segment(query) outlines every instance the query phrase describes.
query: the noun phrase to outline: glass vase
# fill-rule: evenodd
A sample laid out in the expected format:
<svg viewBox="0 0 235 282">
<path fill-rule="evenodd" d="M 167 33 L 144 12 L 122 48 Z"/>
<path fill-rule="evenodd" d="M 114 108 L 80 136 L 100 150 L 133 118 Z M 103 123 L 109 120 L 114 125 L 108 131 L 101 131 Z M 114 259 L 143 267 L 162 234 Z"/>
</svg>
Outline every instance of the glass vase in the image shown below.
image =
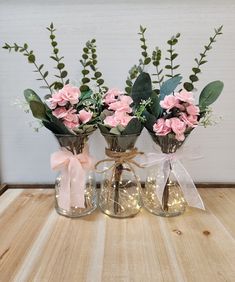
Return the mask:
<svg viewBox="0 0 235 282">
<path fill-rule="evenodd" d="M 102 161 L 104 163 L 103 170 L 103 177 L 99 199 L 99 207 L 104 213 L 112 217 L 120 218 L 133 217 L 139 212 L 141 208 L 140 186 L 139 178 L 136 173 L 136 168 L 133 162 L 134 156 L 138 154 L 135 144 L 139 135 L 136 134 L 132 135 L 119 135 L 119 136 L 108 134 L 103 134 L 104 137 L 107 143 L 106 154 L 108 158 L 106 162 Z"/>
<path fill-rule="evenodd" d="M 84 134 L 70 136 L 72 135 L 55 135 L 62 149 L 71 153 L 72 153 L 72 156 L 78 158 L 79 163 L 75 163 L 75 174 L 78 173 L 77 176 L 77 186 L 73 184 L 74 179 L 70 179 L 68 184 L 67 191 L 63 190 L 65 189 L 64 185 L 68 176 L 62 171 L 56 179 L 55 184 L 55 208 L 57 212 L 61 215 L 74 218 L 84 216 L 92 213 L 97 207 L 97 199 L 96 184 L 95 175 L 93 167 L 92 160 L 89 154 L 88 145 L 88 135 Z M 77 200 L 78 194 L 78 189 L 83 191 L 83 195 L 82 200 L 83 207 L 79 206 Z M 65 207 L 64 203 L 64 198 L 67 199 L 68 203 Z M 67 164 L 68 167 L 71 164 Z"/>
<path fill-rule="evenodd" d="M 170 170 L 169 175 L 165 184 L 163 192 L 162 201 L 159 201 L 157 194 L 157 189 L 159 189 L 162 178 L 163 178 L 164 172 L 161 164 L 158 164 L 151 167 L 147 168 L 146 179 L 144 188 L 142 190 L 142 199 L 144 207 L 150 212 L 156 215 L 164 217 L 170 217 L 177 216 L 184 213 L 186 206 L 186 202 L 184 198 L 183 193 L 180 186 L 173 173 L 171 165 L 168 159 Z M 153 141 L 160 146 L 162 153 L 167 154 L 173 154 L 181 147 L 184 142 L 182 141 L 177 141 L 173 135 L 159 136 L 154 135 L 156 134 L 151 134 Z"/>
</svg>

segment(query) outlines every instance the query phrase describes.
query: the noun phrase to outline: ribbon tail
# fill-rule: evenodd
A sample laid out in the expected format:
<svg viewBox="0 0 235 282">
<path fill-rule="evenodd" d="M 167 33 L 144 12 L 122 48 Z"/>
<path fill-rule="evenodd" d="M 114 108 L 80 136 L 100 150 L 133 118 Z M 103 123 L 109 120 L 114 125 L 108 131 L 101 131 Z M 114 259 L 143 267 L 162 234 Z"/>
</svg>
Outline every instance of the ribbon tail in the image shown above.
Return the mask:
<svg viewBox="0 0 235 282">
<path fill-rule="evenodd" d="M 172 171 L 176 178 L 181 188 L 184 195 L 184 197 L 187 202 L 189 206 L 205 210 L 205 206 L 191 177 L 181 162 L 177 159 L 171 161 L 172 167 Z"/>
<path fill-rule="evenodd" d="M 61 173 L 60 190 L 58 200 L 58 206 L 63 209 L 65 210 L 69 210 L 70 208 L 70 176 L 67 169 L 64 169 Z"/>
<path fill-rule="evenodd" d="M 70 203 L 72 207 L 86 208 L 85 207 L 85 194 L 86 176 L 86 172 L 82 166 L 79 160 L 74 158 L 75 159 L 71 159 L 69 166 L 70 182 Z"/>
<path fill-rule="evenodd" d="M 160 169 L 159 171 L 156 171 L 156 190 L 155 192 L 160 203 L 162 206 L 163 195 L 165 187 L 167 183 L 167 181 L 170 175 L 170 162 L 169 160 L 165 160 L 161 162 Z"/>
</svg>

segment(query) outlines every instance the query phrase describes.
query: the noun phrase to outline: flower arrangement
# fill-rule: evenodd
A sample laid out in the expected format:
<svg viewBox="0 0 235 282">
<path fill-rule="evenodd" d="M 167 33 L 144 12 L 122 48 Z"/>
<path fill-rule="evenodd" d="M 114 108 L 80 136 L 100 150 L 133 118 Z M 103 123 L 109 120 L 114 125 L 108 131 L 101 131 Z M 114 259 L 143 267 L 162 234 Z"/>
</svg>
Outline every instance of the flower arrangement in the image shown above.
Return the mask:
<svg viewBox="0 0 235 282">
<path fill-rule="evenodd" d="M 57 75 L 55 74 L 56 80 L 50 84 L 48 80 L 49 72 L 44 70 L 44 64 L 38 64 L 34 51 L 30 50 L 27 43 L 20 45 L 16 43 L 12 45 L 7 43 L 2 47 L 9 51 L 14 51 L 22 54 L 27 58 L 28 62 L 34 65 L 35 71 L 41 76 L 36 80 L 43 81 L 45 85 L 40 87 L 50 92 L 44 97 L 44 101 L 31 89 L 25 89 L 24 95 L 34 117 L 40 120 L 44 126 L 55 134 L 64 134 L 75 135 L 81 133 L 91 133 L 96 129 L 102 106 L 102 96 L 104 91 L 108 90 L 103 84 L 102 73 L 98 70 L 97 65 L 96 43 L 95 39 L 88 41 L 83 49 L 82 59 L 80 61 L 83 67 L 80 87 L 71 84 L 70 79 L 66 79 L 69 73 L 65 70 L 64 57 L 60 55 L 55 34 L 56 30 L 52 22 L 48 29 L 52 48 L 52 54 L 50 57 L 56 64 Z M 92 90 L 89 84 L 93 80 L 95 85 L 96 91 Z"/>
<path fill-rule="evenodd" d="M 145 120 L 144 123 L 149 132 L 153 133 L 157 136 L 164 136 L 171 135 L 178 141 L 184 141 L 186 136 L 196 127 L 200 124 L 208 125 L 208 118 L 211 114 L 211 110 L 210 106 L 219 96 L 223 88 L 223 83 L 220 81 L 214 81 L 205 86 L 199 96 L 199 103 L 196 103 L 194 96 L 196 89 L 194 85 L 199 79 L 198 75 L 201 73 L 201 66 L 207 62 L 205 59 L 208 51 L 212 48 L 212 44 L 216 41 L 216 37 L 222 34 L 222 26 L 215 30 L 214 36 L 210 37 L 209 43 L 205 47 L 199 58 L 195 58 L 196 66 L 191 69 L 193 73 L 189 77 L 190 82 L 185 82 L 181 85 L 182 77 L 179 73 L 174 73 L 180 66 L 175 64 L 175 60 L 178 56 L 173 47 L 179 42 L 180 32 L 167 41 L 169 48 L 167 51 L 169 55 L 166 59 L 167 63 L 164 68 L 168 72 L 164 77 L 163 72 L 163 68 L 160 67 L 161 62 L 162 52 L 157 46 L 153 52 L 151 57 L 148 53 L 148 49 L 145 36 L 146 28 L 140 27 L 140 38 L 143 58 L 139 62 L 139 66 L 135 65 L 130 71 L 126 82 L 127 84 L 126 91 L 132 94 L 133 99 L 145 101 L 147 99 L 151 99 L 151 103 L 147 105 L 143 115 Z M 149 64 L 152 62 L 157 71 L 152 76 L 158 79 L 151 79 L 150 75 L 144 71 L 145 66 Z M 133 93 L 133 88 L 136 83 L 143 86 L 138 91 Z M 167 80 L 163 81 L 166 76 Z M 136 79 L 134 84 L 132 81 Z"/>
<path fill-rule="evenodd" d="M 103 109 L 101 113 L 100 118 L 99 127 L 102 133 L 106 133 L 117 135 L 140 134 L 143 128 L 142 123 L 144 119 L 143 115 L 145 108 L 146 110 L 147 105 L 151 103 L 151 100 L 149 99 L 145 101 L 140 101 L 140 103 L 135 103 L 131 96 L 117 89 L 110 89 L 104 94 L 103 103 Z"/>
</svg>

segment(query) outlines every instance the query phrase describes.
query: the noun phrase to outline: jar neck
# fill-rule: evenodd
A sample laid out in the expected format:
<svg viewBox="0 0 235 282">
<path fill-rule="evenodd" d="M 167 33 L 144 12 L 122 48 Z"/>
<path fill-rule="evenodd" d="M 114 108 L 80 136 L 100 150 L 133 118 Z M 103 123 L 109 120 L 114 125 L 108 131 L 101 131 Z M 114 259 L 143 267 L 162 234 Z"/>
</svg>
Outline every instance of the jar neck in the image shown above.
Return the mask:
<svg viewBox="0 0 235 282">
<path fill-rule="evenodd" d="M 135 144 L 139 135 L 132 135 L 134 134 L 128 135 L 119 135 L 103 134 L 104 137 L 107 143 L 107 148 L 112 151 L 119 152 L 126 152 L 127 150 L 131 150 L 135 148 Z"/>
<path fill-rule="evenodd" d="M 69 151 L 75 155 L 82 153 L 85 146 L 88 140 L 88 136 L 84 134 L 80 134 L 80 135 L 73 136 L 67 135 L 55 135 L 61 147 L 65 148 Z"/>
</svg>

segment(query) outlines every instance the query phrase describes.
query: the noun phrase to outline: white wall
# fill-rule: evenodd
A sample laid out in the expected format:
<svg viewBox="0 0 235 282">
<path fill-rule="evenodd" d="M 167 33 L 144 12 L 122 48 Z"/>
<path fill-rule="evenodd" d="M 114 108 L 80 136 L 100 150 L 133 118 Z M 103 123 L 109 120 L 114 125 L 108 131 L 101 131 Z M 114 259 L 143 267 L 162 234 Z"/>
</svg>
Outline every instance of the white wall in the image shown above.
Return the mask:
<svg viewBox="0 0 235 282">
<path fill-rule="evenodd" d="M 197 128 L 188 141 L 188 145 L 193 149 L 199 145 L 202 159 L 193 162 L 188 161 L 184 162 L 195 181 L 222 182 L 235 182 L 235 110 L 235 78 L 235 0 L 199 0 L 195 1 L 177 0 L 154 1 L 149 0 L 141 1 L 83 1 L 79 0 L 67 1 L 59 0 L 27 1 L 8 0 L 0 2 L 0 42 L 28 42 L 37 55 L 39 60 L 47 65 L 53 74 L 52 63 L 48 58 L 51 52 L 47 32 L 45 28 L 52 20 L 58 29 L 57 35 L 60 49 L 65 58 L 71 79 L 78 82 L 80 69 L 79 60 L 84 42 L 93 37 L 97 37 L 100 67 L 105 76 L 106 82 L 109 86 L 123 88 L 128 69 L 139 59 L 139 43 L 137 34 L 140 23 L 148 28 L 147 34 L 149 46 L 153 47 L 158 45 L 166 49 L 166 40 L 173 34 L 179 31 L 183 35 L 176 50 L 180 55 L 181 73 L 186 77 L 189 73 L 193 63 L 193 58 L 198 54 L 213 32 L 213 28 L 224 24 L 224 33 L 208 57 L 209 63 L 204 66 L 200 81 L 197 85 L 199 90 L 208 82 L 219 79 L 224 81 L 225 85 L 223 95 L 214 106 L 215 113 L 223 118 L 219 125 L 207 129 Z M 51 133 L 43 129 L 38 133 L 34 133 L 26 124 L 30 117 L 11 105 L 16 98 L 22 97 L 22 93 L 25 88 L 32 88 L 42 95 L 46 92 L 39 89 L 32 66 L 27 63 L 24 57 L 17 54 L 10 54 L 0 49 L 0 135 L 1 181 L 11 183 L 44 183 L 53 182 L 54 176 L 49 167 L 49 155 L 57 149 L 57 144 Z M 92 137 L 90 142 L 92 150 L 98 159 L 103 158 L 104 143 L 97 131 Z M 150 151 L 152 147 L 152 143 L 145 131 L 139 140 L 138 145 L 141 150 Z"/>
</svg>

